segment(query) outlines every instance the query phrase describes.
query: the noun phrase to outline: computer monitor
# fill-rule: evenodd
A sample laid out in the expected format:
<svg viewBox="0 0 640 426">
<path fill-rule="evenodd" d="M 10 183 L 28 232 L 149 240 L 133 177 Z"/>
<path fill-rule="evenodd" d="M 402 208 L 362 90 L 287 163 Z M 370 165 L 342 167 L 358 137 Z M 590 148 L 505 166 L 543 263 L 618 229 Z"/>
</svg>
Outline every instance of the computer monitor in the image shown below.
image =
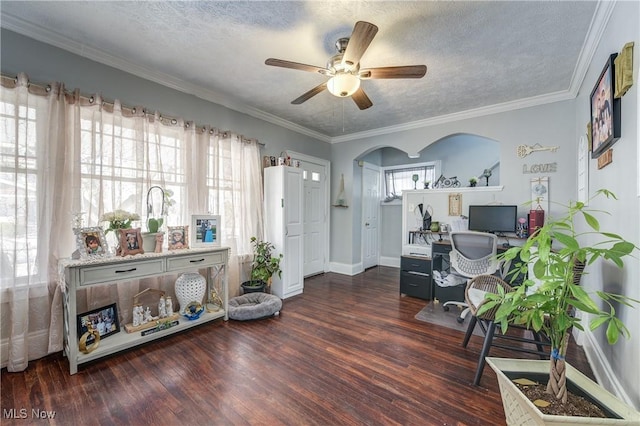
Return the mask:
<svg viewBox="0 0 640 426">
<path fill-rule="evenodd" d="M 483 232 L 496 233 L 515 232 L 517 219 L 517 205 L 469 205 L 469 219 L 468 226 L 469 230 Z"/>
</svg>

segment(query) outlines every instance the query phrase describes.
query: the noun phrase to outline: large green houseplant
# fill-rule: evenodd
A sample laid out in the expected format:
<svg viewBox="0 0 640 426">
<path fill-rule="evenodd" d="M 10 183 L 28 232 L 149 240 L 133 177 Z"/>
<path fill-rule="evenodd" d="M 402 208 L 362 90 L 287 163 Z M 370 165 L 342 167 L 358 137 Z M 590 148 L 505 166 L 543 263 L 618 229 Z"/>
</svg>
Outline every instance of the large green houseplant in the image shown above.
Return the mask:
<svg viewBox="0 0 640 426">
<path fill-rule="evenodd" d="M 599 222 L 583 202 L 569 202 L 566 215 L 558 219 L 549 220 L 528 239 L 522 247 L 513 247 L 501 255 L 505 260 L 514 260 L 517 267 L 513 269 L 515 275 L 523 274 L 526 278 L 530 263 L 535 276 L 541 283 L 535 291 L 529 288 L 535 285 L 533 279 L 525 279 L 524 284 L 507 293 L 498 286 L 499 293 L 486 295 L 489 300 L 479 309 L 479 315 L 498 305 L 496 321 L 505 333 L 510 324 L 520 324 L 545 333 L 550 340 L 552 350 L 550 358 L 549 379 L 546 392 L 562 402 L 567 402 L 566 370 L 565 359 L 571 327 L 583 330 L 581 319 L 573 314 L 573 307 L 592 316 L 589 326 L 591 330 L 606 325 L 606 334 L 609 344 L 615 344 L 621 335 L 630 337 L 628 329 L 616 316 L 614 304 L 632 305 L 640 301 L 624 296 L 597 290 L 593 296 L 573 280 L 577 262 L 583 262 L 586 268 L 600 258 L 613 262 L 617 267 L 623 268 L 623 258 L 632 255 L 639 248 L 617 234 L 601 231 Z M 600 190 L 595 195 L 616 199 L 614 194 L 606 190 Z M 587 224 L 586 231 L 577 231 L 576 222 L 582 220 Z M 595 242 L 588 245 L 582 245 L 585 238 Z M 600 308 L 595 299 L 601 300 L 604 308 Z"/>
<path fill-rule="evenodd" d="M 269 242 L 261 240 L 252 236 L 250 240 L 253 247 L 253 258 L 251 266 L 250 280 L 241 284 L 245 291 L 259 291 L 264 290 L 265 286 L 269 286 L 273 275 L 277 273 L 280 278 L 282 273 L 280 266 L 280 262 L 283 257 L 283 254 L 274 255 L 275 246 Z"/>
</svg>

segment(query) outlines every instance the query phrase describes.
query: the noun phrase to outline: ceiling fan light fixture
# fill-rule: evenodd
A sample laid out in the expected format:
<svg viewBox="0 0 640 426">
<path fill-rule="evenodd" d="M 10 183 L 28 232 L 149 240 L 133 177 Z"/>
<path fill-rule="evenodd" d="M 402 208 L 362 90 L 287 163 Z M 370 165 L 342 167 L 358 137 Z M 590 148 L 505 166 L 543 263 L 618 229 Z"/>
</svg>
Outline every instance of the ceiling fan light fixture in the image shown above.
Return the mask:
<svg viewBox="0 0 640 426">
<path fill-rule="evenodd" d="M 339 73 L 328 80 L 327 84 L 327 88 L 330 93 L 337 97 L 346 97 L 350 96 L 358 90 L 360 86 L 360 79 L 356 76 L 350 73 Z"/>
</svg>

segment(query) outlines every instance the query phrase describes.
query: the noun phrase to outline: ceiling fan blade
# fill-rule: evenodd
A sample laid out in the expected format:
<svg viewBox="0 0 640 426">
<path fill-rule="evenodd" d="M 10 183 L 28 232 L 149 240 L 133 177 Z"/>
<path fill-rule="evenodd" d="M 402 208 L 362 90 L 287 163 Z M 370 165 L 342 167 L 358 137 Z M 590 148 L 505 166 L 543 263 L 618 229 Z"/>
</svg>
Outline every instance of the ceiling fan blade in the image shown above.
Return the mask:
<svg viewBox="0 0 640 426">
<path fill-rule="evenodd" d="M 343 56 L 342 63 L 349 67 L 355 66 L 360 60 L 366 50 L 378 31 L 378 27 L 376 25 L 363 21 L 358 21 L 355 25 Z"/>
<path fill-rule="evenodd" d="M 410 66 L 406 66 L 384 67 L 363 69 L 359 73 L 359 77 L 362 79 L 382 79 L 405 78 L 421 78 L 426 74 L 427 70 L 426 65 L 412 65 Z"/>
<path fill-rule="evenodd" d="M 314 96 L 318 94 L 327 88 L 327 83 L 325 82 L 310 90 L 291 102 L 293 104 L 297 104 L 295 105 L 301 104 L 309 99 Z"/>
<path fill-rule="evenodd" d="M 310 65 L 289 61 L 278 59 L 272 58 L 268 58 L 265 62 L 266 65 L 268 65 L 299 70 L 311 72 L 316 72 L 322 74 L 326 74 L 327 70 L 326 68 Z"/>
<path fill-rule="evenodd" d="M 361 86 L 352 96 L 352 98 L 360 110 L 363 110 L 368 108 L 372 106 L 373 105 L 371 101 L 362 88 Z"/>
</svg>

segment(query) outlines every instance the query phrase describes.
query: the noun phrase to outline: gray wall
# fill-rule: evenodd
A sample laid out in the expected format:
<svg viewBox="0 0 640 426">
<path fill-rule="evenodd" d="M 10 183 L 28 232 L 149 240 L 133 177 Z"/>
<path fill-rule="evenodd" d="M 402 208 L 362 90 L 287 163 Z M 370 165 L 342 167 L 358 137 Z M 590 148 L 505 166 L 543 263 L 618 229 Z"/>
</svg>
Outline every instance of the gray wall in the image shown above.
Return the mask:
<svg viewBox="0 0 640 426">
<path fill-rule="evenodd" d="M 613 163 L 599 170 L 596 160 L 590 160 L 589 177 L 590 193 L 602 188 L 612 190 L 618 197 L 617 201 L 600 198 L 591 201 L 589 207 L 610 213 L 598 216 L 603 230 L 617 233 L 640 246 L 640 132 L 637 125 L 640 115 L 638 87 L 640 48 L 640 2 L 617 2 L 607 27 L 599 43 L 576 100 L 573 122 L 574 128 L 574 148 L 579 134 L 584 134 L 590 115 L 590 94 L 610 54 L 617 52 L 629 41 L 634 41 L 634 85 L 621 100 L 621 137 L 613 146 Z M 586 334 L 585 347 L 595 373 L 600 382 L 618 394 L 625 393 L 636 408 L 640 408 L 640 328 L 640 305 L 633 309 L 615 304 L 616 313 L 629 328 L 632 336 L 631 341 L 623 338 L 614 346 L 607 345 L 604 328 Z M 636 252 L 636 258 L 627 260 L 624 269 L 620 270 L 610 262 L 598 262 L 588 268 L 589 274 L 583 277 L 582 284 L 590 291 L 605 290 L 640 299 L 640 262 Z M 590 241 L 588 235 L 585 240 Z"/>
<path fill-rule="evenodd" d="M 227 108 L 202 99 L 135 76 L 120 70 L 90 60 L 10 31 L 2 29 L 0 34 L 1 46 L 0 68 L 4 75 L 14 75 L 21 72 L 27 73 L 31 81 L 42 83 L 53 81 L 63 82 L 68 89 L 79 88 L 82 94 L 101 93 L 106 100 L 119 99 L 124 106 L 143 106 L 151 110 L 156 110 L 165 115 L 181 117 L 201 125 L 211 125 L 223 130 L 229 130 L 250 138 L 255 138 L 266 145 L 263 150 L 264 155 L 278 155 L 281 151 L 292 150 L 324 159 L 330 159 L 330 144 Z"/>
<path fill-rule="evenodd" d="M 576 197 L 576 137 L 573 123 L 575 119 L 575 101 L 565 101 L 448 123 L 336 144 L 332 145 L 332 182 L 336 182 L 342 172 L 345 176 L 345 189 L 360 185 L 359 177 L 349 173 L 353 168 L 354 160 L 383 147 L 394 147 L 406 153 L 419 152 L 434 143 L 450 135 L 466 134 L 475 135 L 497 141 L 501 165 L 495 177 L 491 177 L 490 184 L 501 184 L 505 186 L 502 196 L 502 202 L 521 205 L 531 200 L 530 181 L 532 177 L 549 176 L 550 200 L 562 202 Z M 336 270 L 358 272 L 358 266 L 361 262 L 360 251 L 354 248 L 360 246 L 360 227 L 343 221 L 332 223 L 331 236 L 331 260 Z M 519 144 L 536 145 L 560 146 L 557 152 L 537 152 L 523 159 L 518 158 L 516 149 Z M 557 162 L 557 172 L 546 174 L 523 174 L 523 165 Z M 352 204 L 357 206 L 361 201 L 354 194 Z M 332 194 L 337 193 L 337 183 L 332 183 Z M 556 207 L 552 206 L 549 213 L 559 213 Z M 346 259 L 352 259 L 351 264 L 346 264 Z M 473 165 L 473 173 L 478 173 Z"/>
</svg>

